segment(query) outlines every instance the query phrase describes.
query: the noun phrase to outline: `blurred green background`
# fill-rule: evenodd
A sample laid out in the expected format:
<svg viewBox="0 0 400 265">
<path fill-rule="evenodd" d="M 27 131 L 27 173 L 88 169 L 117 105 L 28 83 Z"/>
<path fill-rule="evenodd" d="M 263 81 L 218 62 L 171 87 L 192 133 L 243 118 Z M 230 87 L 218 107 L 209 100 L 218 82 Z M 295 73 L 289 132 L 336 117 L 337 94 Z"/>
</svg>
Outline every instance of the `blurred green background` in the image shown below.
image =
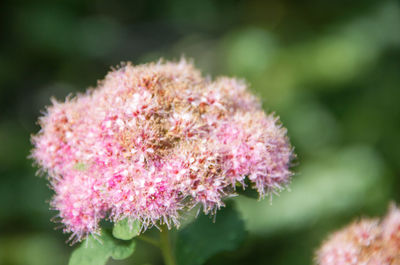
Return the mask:
<svg viewBox="0 0 400 265">
<path fill-rule="evenodd" d="M 183 55 L 192 59 L 205 74 L 238 76 L 248 79 L 253 91 L 260 96 L 267 111 L 276 111 L 287 128 L 298 157 L 291 189 L 274 198 L 271 206 L 268 199 L 260 202 L 237 197 L 237 206 L 246 221 L 248 237 L 239 250 L 233 253 L 222 253 L 209 260 L 207 264 L 311 264 L 315 250 L 327 234 L 359 216 L 383 215 L 390 201 L 400 201 L 400 162 L 400 1 L 293 0 L 251 1 L 228 0 L 216 1 L 155 0 L 139 1 L 91 1 L 87 0 L 55 1 L 5 0 L 0 6 L 0 265 L 49 265 L 66 264 L 72 248 L 63 242 L 68 238 L 49 219 L 57 213 L 49 210 L 48 202 L 52 194 L 44 177 L 35 177 L 35 171 L 27 157 L 31 149 L 30 135 L 39 129 L 35 122 L 52 95 L 61 100 L 70 93 L 83 91 L 105 75 L 109 69 L 123 61 L 132 61 L 135 65 L 160 58 L 178 59 Z M 108 264 L 162 264 L 158 250 L 146 244 L 138 244 L 138 250 L 129 261 L 113 261 Z"/>
</svg>

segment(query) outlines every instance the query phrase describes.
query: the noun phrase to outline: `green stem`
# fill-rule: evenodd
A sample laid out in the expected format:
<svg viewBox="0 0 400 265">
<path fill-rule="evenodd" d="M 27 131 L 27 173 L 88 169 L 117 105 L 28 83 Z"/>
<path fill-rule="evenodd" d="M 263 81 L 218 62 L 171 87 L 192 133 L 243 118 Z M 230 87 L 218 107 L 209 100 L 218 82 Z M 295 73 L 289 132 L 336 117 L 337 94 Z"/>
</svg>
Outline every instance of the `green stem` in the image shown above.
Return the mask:
<svg viewBox="0 0 400 265">
<path fill-rule="evenodd" d="M 162 253 L 164 259 L 165 265 L 176 265 L 175 259 L 173 254 L 170 240 L 170 236 L 169 231 L 167 227 L 163 227 L 163 228 L 160 235 L 160 246 Z"/>
<path fill-rule="evenodd" d="M 142 235 L 141 235 L 137 237 L 138 239 L 153 245 L 157 247 L 160 247 L 160 243 L 156 240 L 150 237 Z"/>
</svg>

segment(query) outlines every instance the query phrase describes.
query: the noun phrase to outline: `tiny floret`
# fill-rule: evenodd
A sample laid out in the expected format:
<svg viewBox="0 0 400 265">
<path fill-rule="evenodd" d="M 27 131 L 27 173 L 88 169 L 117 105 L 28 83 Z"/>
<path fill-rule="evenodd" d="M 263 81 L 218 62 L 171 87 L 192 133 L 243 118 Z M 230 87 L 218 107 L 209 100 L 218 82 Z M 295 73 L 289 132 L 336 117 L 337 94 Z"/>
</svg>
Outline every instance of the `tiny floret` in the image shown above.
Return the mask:
<svg viewBox="0 0 400 265">
<path fill-rule="evenodd" d="M 389 212 L 383 220 L 373 219 L 367 219 L 358 221 L 343 229 L 333 234 L 323 245 L 317 253 L 317 264 L 324 265 L 391 265 L 400 264 L 400 210 L 393 205 L 391 205 Z"/>
<path fill-rule="evenodd" d="M 51 185 L 55 192 L 51 205 L 58 212 L 58 216 L 73 241 L 78 241 L 90 234 L 99 232 L 99 220 L 106 219 L 115 222 L 125 218 L 141 221 L 143 230 L 152 225 L 163 224 L 179 226 L 179 212 L 200 204 L 205 214 L 214 213 L 223 205 L 223 198 L 234 195 L 238 186 L 245 188 L 248 184 L 259 192 L 261 197 L 284 188 L 290 180 L 291 173 L 289 168 L 293 153 L 286 134 L 277 117 L 265 114 L 258 99 L 250 93 L 245 82 L 233 78 L 221 77 L 214 81 L 204 77 L 188 62 L 182 60 L 178 62 L 162 62 L 136 66 L 128 63 L 108 73 L 96 88 L 71 98 L 62 103 L 54 100 L 44 116 L 40 118 L 41 131 L 32 137 L 33 146 L 32 157 L 48 175 Z"/>
</svg>

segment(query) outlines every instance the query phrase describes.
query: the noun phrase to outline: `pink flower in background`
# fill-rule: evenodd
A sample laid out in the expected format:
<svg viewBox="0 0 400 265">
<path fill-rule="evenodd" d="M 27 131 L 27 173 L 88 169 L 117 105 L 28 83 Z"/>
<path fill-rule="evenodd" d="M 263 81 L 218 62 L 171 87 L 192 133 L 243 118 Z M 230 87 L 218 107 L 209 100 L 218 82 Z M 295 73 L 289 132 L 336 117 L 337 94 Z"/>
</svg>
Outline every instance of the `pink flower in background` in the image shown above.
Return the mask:
<svg viewBox="0 0 400 265">
<path fill-rule="evenodd" d="M 389 212 L 385 218 L 381 221 L 374 219 L 368 219 L 355 222 L 342 230 L 333 234 L 323 245 L 317 253 L 317 264 L 324 265 L 393 265 L 400 264 L 400 210 L 392 205 Z"/>
<path fill-rule="evenodd" d="M 55 194 L 51 204 L 59 212 L 58 216 L 65 227 L 65 232 L 71 232 L 74 239 L 79 240 L 99 230 L 99 220 L 106 218 L 114 222 L 124 218 L 139 219 L 145 228 L 158 223 L 179 225 L 179 211 L 201 204 L 205 213 L 215 213 L 223 204 L 223 198 L 233 195 L 238 184 L 244 187 L 246 177 L 261 196 L 283 189 L 290 180 L 291 173 L 289 167 L 293 154 L 284 129 L 276 117 L 264 113 L 257 98 L 252 95 L 243 81 L 225 77 L 212 81 L 201 76 L 200 72 L 184 60 L 177 63 L 168 62 L 135 66 L 127 64 L 109 73 L 96 88 L 60 103 L 55 101 L 47 110 L 47 114 L 40 119 L 41 131 L 31 138 L 35 147 L 31 155 L 48 175 Z"/>
</svg>

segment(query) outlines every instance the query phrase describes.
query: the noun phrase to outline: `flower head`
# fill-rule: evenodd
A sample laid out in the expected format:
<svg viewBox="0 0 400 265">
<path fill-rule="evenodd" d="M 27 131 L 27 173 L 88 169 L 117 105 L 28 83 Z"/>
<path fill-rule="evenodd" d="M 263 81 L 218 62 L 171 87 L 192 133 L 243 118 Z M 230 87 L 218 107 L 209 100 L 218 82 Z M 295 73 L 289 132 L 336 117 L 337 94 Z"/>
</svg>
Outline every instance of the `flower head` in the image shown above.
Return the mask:
<svg viewBox="0 0 400 265">
<path fill-rule="evenodd" d="M 201 204 L 205 213 L 213 213 L 223 205 L 223 198 L 234 194 L 238 183 L 244 187 L 246 177 L 258 191 L 261 197 L 270 192 L 282 189 L 290 180 L 289 166 L 292 156 L 292 149 L 286 136 L 286 131 L 275 116 L 265 114 L 257 98 L 252 95 L 243 81 L 225 77 L 218 78 L 215 82 L 203 77 L 191 64 L 182 59 L 179 63 L 168 62 L 134 66 L 128 63 L 111 72 L 95 88 L 62 103 L 54 101 L 40 121 L 41 131 L 31 138 L 35 147 L 31 155 L 48 175 L 55 194 L 51 204 L 58 212 L 66 232 L 72 232 L 72 237 L 78 240 L 90 233 L 98 232 L 100 219 L 107 218 L 115 222 L 123 218 L 140 219 L 145 228 L 158 222 L 178 225 L 180 210 Z"/>
<path fill-rule="evenodd" d="M 317 254 L 317 263 L 323 265 L 359 265 L 363 264 L 374 265 L 381 265 L 400 264 L 400 210 L 392 205 L 388 214 L 382 221 L 375 219 L 367 219 L 356 222 L 345 228 L 333 234 L 323 245 L 319 250 Z"/>
</svg>

